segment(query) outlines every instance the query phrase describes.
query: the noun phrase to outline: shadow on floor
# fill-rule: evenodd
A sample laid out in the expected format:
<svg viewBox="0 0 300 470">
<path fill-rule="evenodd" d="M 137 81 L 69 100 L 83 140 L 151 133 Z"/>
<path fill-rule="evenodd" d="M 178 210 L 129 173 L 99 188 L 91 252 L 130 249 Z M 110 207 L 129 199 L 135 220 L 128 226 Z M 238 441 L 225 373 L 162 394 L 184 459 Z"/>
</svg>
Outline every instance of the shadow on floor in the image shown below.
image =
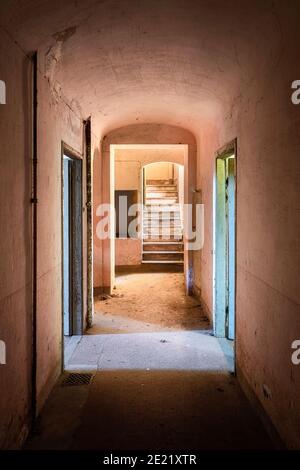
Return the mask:
<svg viewBox="0 0 300 470">
<path fill-rule="evenodd" d="M 36 436 L 27 442 L 26 449 L 91 449 L 120 450 L 141 449 L 164 450 L 241 449 L 271 449 L 272 445 L 261 424 L 250 407 L 235 378 L 229 372 L 157 371 L 106 370 L 95 374 L 90 385 L 64 387 L 57 385 L 48 401 L 41 418 Z"/>
<path fill-rule="evenodd" d="M 165 450 L 243 449 L 272 449 L 271 442 L 233 375 L 233 345 L 212 336 L 209 323 L 196 299 L 185 295 L 183 273 L 174 272 L 124 272 L 118 277 L 115 296 L 102 298 L 96 302 L 95 324 L 86 335 L 73 337 L 65 341 L 65 368 L 71 372 L 90 372 L 93 380 L 87 385 L 62 385 L 63 376 L 51 394 L 39 419 L 35 434 L 26 444 L 26 449 Z"/>
</svg>

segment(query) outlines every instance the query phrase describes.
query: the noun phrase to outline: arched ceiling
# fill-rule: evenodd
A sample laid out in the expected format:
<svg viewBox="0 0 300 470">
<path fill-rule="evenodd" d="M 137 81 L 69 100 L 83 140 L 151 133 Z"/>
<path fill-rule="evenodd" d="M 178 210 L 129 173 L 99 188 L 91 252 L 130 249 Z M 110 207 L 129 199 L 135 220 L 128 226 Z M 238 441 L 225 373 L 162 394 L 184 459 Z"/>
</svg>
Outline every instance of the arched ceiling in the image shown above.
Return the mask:
<svg viewBox="0 0 300 470">
<path fill-rule="evenodd" d="M 262 75 L 275 64 L 281 52 L 280 26 L 276 13 L 283 2 L 264 0 L 139 0 L 51 0 L 2 0 L 0 6 L 1 24 L 26 52 L 38 49 L 40 59 L 39 66 L 58 93 L 62 93 L 76 107 L 80 107 L 84 116 L 92 115 L 102 133 L 121 126 L 138 122 L 163 122 L 184 127 L 196 133 L 202 119 L 210 118 L 220 111 L 230 112 L 231 104 L 245 86 L 253 80 L 258 70 Z"/>
</svg>

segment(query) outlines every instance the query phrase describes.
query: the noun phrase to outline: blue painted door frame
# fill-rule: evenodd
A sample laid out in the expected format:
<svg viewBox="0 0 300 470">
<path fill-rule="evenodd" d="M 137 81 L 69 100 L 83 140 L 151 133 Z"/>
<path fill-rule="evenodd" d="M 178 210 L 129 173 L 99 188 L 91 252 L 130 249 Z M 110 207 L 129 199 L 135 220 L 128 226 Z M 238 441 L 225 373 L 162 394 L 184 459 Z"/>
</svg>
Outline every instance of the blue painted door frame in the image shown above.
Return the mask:
<svg viewBox="0 0 300 470">
<path fill-rule="evenodd" d="M 216 163 L 215 198 L 214 237 L 214 332 L 215 336 L 232 340 L 235 338 L 235 316 L 236 280 L 236 147 L 235 142 L 227 146 L 225 150 L 221 151 L 217 154 Z"/>
</svg>

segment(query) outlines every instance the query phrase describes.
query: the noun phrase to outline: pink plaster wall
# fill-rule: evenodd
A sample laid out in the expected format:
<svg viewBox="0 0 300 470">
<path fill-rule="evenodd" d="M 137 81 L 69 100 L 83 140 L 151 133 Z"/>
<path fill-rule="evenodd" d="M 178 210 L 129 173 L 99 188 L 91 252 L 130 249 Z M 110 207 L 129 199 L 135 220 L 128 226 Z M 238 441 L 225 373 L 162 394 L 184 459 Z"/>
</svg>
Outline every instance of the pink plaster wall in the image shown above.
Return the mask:
<svg viewBox="0 0 300 470">
<path fill-rule="evenodd" d="M 38 408 L 40 409 L 58 375 L 61 371 L 62 323 L 62 255 L 61 188 L 61 145 L 63 141 L 81 155 L 83 151 L 83 134 L 82 123 L 78 111 L 74 113 L 60 98 L 53 90 L 52 85 L 39 74 L 38 79 L 38 156 L 39 160 L 38 169 L 38 290 L 37 322 L 38 352 L 37 377 Z M 85 212 L 83 212 L 83 253 L 86 252 L 86 233 Z M 84 299 L 86 297 L 86 256 L 85 258 L 83 272 Z M 83 161 L 83 208 L 85 204 L 85 165 Z M 39 70 L 44 69 L 44 57 L 41 53 L 39 57 Z M 84 302 L 84 318 L 85 314 L 86 302 Z"/>
<path fill-rule="evenodd" d="M 204 244 L 202 250 L 194 252 L 194 280 L 195 290 L 200 297 L 206 312 L 212 322 L 213 320 L 213 184 L 215 173 L 215 152 L 220 148 L 220 143 L 218 123 L 214 121 L 215 122 L 203 123 L 201 127 L 198 150 L 200 162 L 197 168 L 197 188 L 201 190 L 201 198 L 204 205 Z"/>
<path fill-rule="evenodd" d="M 32 241 L 31 170 L 32 147 L 31 136 L 31 64 L 22 51 L 0 30 L 0 52 L 1 70 L 5 71 L 0 77 L 7 82 L 7 104 L 0 106 L 1 176 L 0 188 L 1 196 L 0 220 L 1 228 L 0 248 L 1 268 L 0 301 L 0 339 L 6 341 L 7 353 L 7 365 L 0 365 L 1 392 L 0 397 L 0 448 L 11 448 L 20 446 L 27 434 L 31 410 L 32 301 Z M 81 121 L 57 95 L 40 72 L 44 67 L 42 54 L 39 61 L 38 86 L 38 227 L 37 320 L 37 403 L 40 410 L 61 370 L 62 346 L 62 295 L 61 202 L 61 141 L 65 142 L 81 153 L 83 138 Z M 84 279 L 86 279 L 86 262 L 84 262 Z M 87 291 L 84 286 L 84 298 Z"/>
<path fill-rule="evenodd" d="M 6 34 L 0 29 L 0 61 L 1 79 L 5 81 L 7 86 L 7 101 L 5 105 L 0 105 L 0 139 L 1 145 L 0 196 L 1 200 L 0 209 L 0 253 L 1 267 L 0 290 L 0 339 L 6 343 L 6 365 L 0 365 L 0 448 L 13 448 L 18 447 L 28 432 L 31 397 L 31 346 L 32 342 L 31 325 L 31 239 L 31 206 L 30 201 L 31 157 L 31 143 L 29 137 L 30 108 L 29 81 L 30 64 L 16 45 L 12 43 Z"/>
<path fill-rule="evenodd" d="M 293 52 L 294 37 L 291 31 L 295 31 L 296 21 L 291 12 L 285 12 L 281 19 L 281 27 L 285 38 L 282 46 L 286 52 L 279 56 L 275 65 L 262 75 L 257 64 L 253 66 L 254 81 L 243 83 L 239 100 L 232 102 L 231 113 L 221 115 L 217 121 L 204 123 L 201 127 L 200 160 L 198 180 L 203 192 L 203 201 L 205 205 L 205 244 L 199 259 L 196 282 L 200 284 L 203 299 L 212 315 L 212 261 L 213 257 L 212 232 L 212 184 L 214 176 L 215 153 L 219 148 L 237 136 L 237 268 L 236 345 L 238 377 L 246 379 L 252 391 L 268 414 L 284 442 L 291 448 L 300 448 L 300 367 L 291 363 L 291 342 L 300 337 L 300 291 L 299 276 L 300 254 L 299 235 L 300 229 L 299 192 L 300 168 L 300 117 L 299 108 L 291 103 L 291 83 L 300 73 L 299 64 L 295 59 Z M 257 53 L 257 63 L 267 52 L 263 46 Z"/>
<path fill-rule="evenodd" d="M 115 250 L 116 248 L 115 257 L 115 262 L 116 266 L 140 265 L 142 260 L 142 241 L 139 239 L 115 239 Z"/>
</svg>

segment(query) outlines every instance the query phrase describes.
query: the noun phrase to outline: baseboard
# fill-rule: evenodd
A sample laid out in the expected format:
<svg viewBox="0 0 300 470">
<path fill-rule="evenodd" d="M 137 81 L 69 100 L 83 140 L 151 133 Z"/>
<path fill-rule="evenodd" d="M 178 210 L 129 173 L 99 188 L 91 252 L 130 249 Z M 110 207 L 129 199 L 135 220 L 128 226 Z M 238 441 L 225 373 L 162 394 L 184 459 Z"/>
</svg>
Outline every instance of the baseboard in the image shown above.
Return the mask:
<svg viewBox="0 0 300 470">
<path fill-rule="evenodd" d="M 94 287 L 93 290 L 93 296 L 95 297 L 99 296 L 104 293 L 103 291 L 103 287 L 101 286 L 97 286 L 99 287 Z"/>
<path fill-rule="evenodd" d="M 213 322 L 213 315 L 207 304 L 206 304 L 201 295 L 201 289 L 195 285 L 193 287 L 193 294 L 200 303 L 204 313 L 209 320 L 212 326 Z"/>
<path fill-rule="evenodd" d="M 0 441 L 0 451 L 17 450 L 21 450 L 30 432 L 31 416 L 27 414 L 24 419 L 20 427 L 15 431 L 11 435 L 5 434 L 5 439 Z"/>
<path fill-rule="evenodd" d="M 21 449 L 26 441 L 30 433 L 30 417 L 28 417 L 24 423 L 21 430 L 18 438 L 18 442 L 17 449 Z"/>
<path fill-rule="evenodd" d="M 59 361 L 53 369 L 51 374 L 50 374 L 48 379 L 43 386 L 38 394 L 37 399 L 37 415 L 39 415 L 44 406 L 44 405 L 55 385 L 62 372 L 62 365 L 60 361 Z"/>
<path fill-rule="evenodd" d="M 248 399 L 254 410 L 257 415 L 261 421 L 273 444 L 276 450 L 286 450 L 287 446 L 282 439 L 270 417 L 263 406 L 247 380 L 240 367 L 236 364 L 236 373 L 237 379 L 243 391 Z"/>
<path fill-rule="evenodd" d="M 93 289 L 93 293 L 94 297 L 100 296 L 103 295 L 109 295 L 111 292 L 111 288 L 108 286 L 100 286 L 98 287 L 94 287 Z"/>
<path fill-rule="evenodd" d="M 192 287 L 193 295 L 198 301 L 202 303 L 201 292 L 201 288 L 200 288 L 195 284 L 193 284 L 193 289 Z"/>
<path fill-rule="evenodd" d="M 139 273 L 164 272 L 183 272 L 183 267 L 182 265 L 172 264 L 160 264 L 152 263 L 154 264 L 148 263 L 150 264 L 128 265 L 122 265 L 116 266 L 116 274 Z"/>
</svg>

